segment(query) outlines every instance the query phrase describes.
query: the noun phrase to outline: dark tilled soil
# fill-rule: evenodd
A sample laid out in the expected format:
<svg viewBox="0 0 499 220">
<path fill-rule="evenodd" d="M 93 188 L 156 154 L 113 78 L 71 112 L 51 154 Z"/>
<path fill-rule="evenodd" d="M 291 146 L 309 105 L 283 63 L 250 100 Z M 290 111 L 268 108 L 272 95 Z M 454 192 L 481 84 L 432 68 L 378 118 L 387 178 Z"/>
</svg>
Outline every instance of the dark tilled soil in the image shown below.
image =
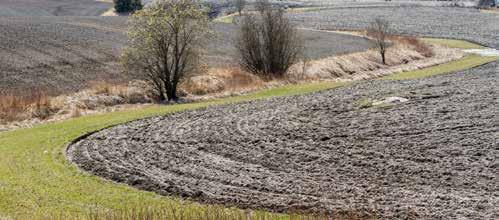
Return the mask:
<svg viewBox="0 0 499 220">
<path fill-rule="evenodd" d="M 310 27 L 326 29 L 345 29 L 349 30 L 354 29 L 365 30 L 375 18 L 383 18 L 389 21 L 391 26 L 391 31 L 398 34 L 451 38 L 462 39 L 480 43 L 492 47 L 499 48 L 499 14 L 495 13 L 482 13 L 478 10 L 473 8 L 443 7 L 426 7 L 409 6 L 405 7 L 373 7 L 351 8 L 339 8 L 333 9 L 289 14 L 292 20 L 306 27 Z"/>
<path fill-rule="evenodd" d="M 497 177 L 499 149 L 498 140 L 498 63 L 492 63 L 467 71 L 424 79 L 404 81 L 365 81 L 350 87 L 295 97 L 277 98 L 234 105 L 220 106 L 141 120 L 118 126 L 96 133 L 70 146 L 68 157 L 82 169 L 106 178 L 165 195 L 174 195 L 209 203 L 218 203 L 245 208 L 261 208 L 276 211 L 303 210 L 317 212 L 365 211 L 383 218 L 405 218 L 409 216 L 425 219 L 431 218 L 498 219 L 498 182 Z M 406 97 L 409 102 L 365 108 L 366 100 L 378 100 L 392 96 Z"/>
<path fill-rule="evenodd" d="M 121 68 L 117 58 L 126 39 L 124 32 L 126 28 L 124 19 L 119 18 L 65 17 L 0 17 L 0 90 L 23 90 L 37 87 L 50 90 L 54 93 L 59 93 L 78 90 L 86 86 L 86 82 L 106 80 L 126 81 L 127 77 L 121 73 Z"/>
<path fill-rule="evenodd" d="M 300 29 L 298 32 L 304 43 L 305 48 L 303 52 L 306 58 L 311 59 L 318 59 L 327 57 L 337 55 L 355 52 L 365 51 L 373 46 L 371 42 L 364 38 L 341 34 L 319 31 L 313 31 Z M 212 27 L 215 33 L 212 40 L 207 45 L 205 57 L 207 62 L 212 66 L 217 66 L 238 65 L 238 60 L 237 51 L 234 45 L 235 38 L 237 37 L 238 31 L 238 26 L 230 24 L 214 24 Z"/>
<path fill-rule="evenodd" d="M 1 0 L 0 5 L 0 16 L 99 16 L 113 6 L 112 2 L 107 2 L 96 0 Z"/>
</svg>

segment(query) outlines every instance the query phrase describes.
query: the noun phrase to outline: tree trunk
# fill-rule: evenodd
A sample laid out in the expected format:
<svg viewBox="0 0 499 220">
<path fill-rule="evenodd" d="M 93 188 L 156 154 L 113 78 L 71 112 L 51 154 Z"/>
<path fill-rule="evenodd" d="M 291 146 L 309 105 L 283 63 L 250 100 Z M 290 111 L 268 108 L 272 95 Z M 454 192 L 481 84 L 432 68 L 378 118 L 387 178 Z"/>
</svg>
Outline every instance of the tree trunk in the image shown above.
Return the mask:
<svg viewBox="0 0 499 220">
<path fill-rule="evenodd" d="M 159 92 L 159 101 L 162 102 L 166 100 L 165 94 L 163 92 Z"/>
<path fill-rule="evenodd" d="M 177 101 L 178 99 L 176 92 L 176 90 L 175 86 L 171 86 L 168 90 L 167 92 L 168 100 L 171 101 Z"/>
<path fill-rule="evenodd" d="M 385 52 L 381 52 L 382 60 L 383 65 L 386 65 L 386 61 Z"/>
</svg>

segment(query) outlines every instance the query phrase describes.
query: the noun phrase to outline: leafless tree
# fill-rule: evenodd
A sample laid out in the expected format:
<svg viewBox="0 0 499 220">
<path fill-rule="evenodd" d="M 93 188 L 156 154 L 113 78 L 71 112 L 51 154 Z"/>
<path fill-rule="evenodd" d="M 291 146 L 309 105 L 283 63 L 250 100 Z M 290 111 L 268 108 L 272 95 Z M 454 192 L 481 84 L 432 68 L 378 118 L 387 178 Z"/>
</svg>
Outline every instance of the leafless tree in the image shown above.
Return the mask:
<svg viewBox="0 0 499 220">
<path fill-rule="evenodd" d="M 280 76 L 284 75 L 291 66 L 299 59 L 303 46 L 302 40 L 299 36 L 296 27 L 286 18 L 284 10 L 276 10 L 269 6 L 264 8 L 259 17 L 253 14 L 248 14 L 243 18 L 239 35 L 236 41 L 236 46 L 240 56 L 240 63 L 243 68 L 257 75 L 269 77 Z"/>
<path fill-rule="evenodd" d="M 127 70 L 143 74 L 150 83 L 156 92 L 160 101 L 169 100 L 177 100 L 177 86 L 185 75 L 194 71 L 197 69 L 198 51 L 207 29 L 207 18 L 205 12 L 200 8 L 198 0 L 163 0 L 143 10 L 139 11 L 131 17 L 129 22 L 130 28 L 128 33 L 129 41 L 122 57 L 122 61 Z"/>
<path fill-rule="evenodd" d="M 386 65 L 386 53 L 389 46 L 388 38 L 391 34 L 390 27 L 390 23 L 386 20 L 379 18 L 378 18 L 371 22 L 369 29 L 368 27 L 368 36 L 372 37 L 374 40 L 375 46 L 376 48 L 379 52 L 381 56 L 383 65 Z"/>
<path fill-rule="evenodd" d="M 242 15 L 242 11 L 243 11 L 247 3 L 246 0 L 235 0 L 234 4 L 240 16 Z"/>
</svg>

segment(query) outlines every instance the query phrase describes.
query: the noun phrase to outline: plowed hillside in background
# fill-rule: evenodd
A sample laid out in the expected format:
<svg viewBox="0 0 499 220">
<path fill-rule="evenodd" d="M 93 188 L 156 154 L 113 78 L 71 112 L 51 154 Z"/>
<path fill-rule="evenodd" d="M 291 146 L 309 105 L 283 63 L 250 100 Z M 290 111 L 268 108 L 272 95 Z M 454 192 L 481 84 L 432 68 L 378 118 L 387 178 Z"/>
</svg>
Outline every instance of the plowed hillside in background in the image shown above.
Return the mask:
<svg viewBox="0 0 499 220">
<path fill-rule="evenodd" d="M 97 81 L 106 81 L 112 83 L 123 83 L 135 76 L 124 75 L 118 58 L 126 41 L 126 25 L 127 17 L 69 17 L 61 16 L 39 17 L 10 17 L 0 16 L 0 70 L 0 90 L 23 90 L 31 88 L 40 88 L 48 91 L 52 95 L 80 90 Z M 344 53 L 363 51 L 370 47 L 369 42 L 363 38 L 331 33 L 308 31 L 301 31 L 306 42 L 307 56 L 313 59 Z M 236 51 L 232 43 L 238 28 L 231 24 L 214 24 L 212 28 L 215 33 L 215 39 L 208 42 L 204 57 L 208 66 L 213 67 L 232 65 L 236 64 Z"/>
<path fill-rule="evenodd" d="M 0 0 L 0 16 L 96 16 L 100 15 L 109 9 L 112 5 L 111 0 L 108 1 L 104 0 L 99 1 L 95 0 Z"/>
<path fill-rule="evenodd" d="M 120 75 L 119 65 L 117 61 L 121 46 L 126 39 L 124 34 L 126 19 L 118 17 L 109 18 L 97 17 L 53 17 L 0 17 L 0 66 L 0 89 L 22 89 L 36 87 L 46 88 L 55 92 L 79 89 L 80 87 L 85 86 L 85 82 L 96 80 L 123 79 Z"/>
</svg>

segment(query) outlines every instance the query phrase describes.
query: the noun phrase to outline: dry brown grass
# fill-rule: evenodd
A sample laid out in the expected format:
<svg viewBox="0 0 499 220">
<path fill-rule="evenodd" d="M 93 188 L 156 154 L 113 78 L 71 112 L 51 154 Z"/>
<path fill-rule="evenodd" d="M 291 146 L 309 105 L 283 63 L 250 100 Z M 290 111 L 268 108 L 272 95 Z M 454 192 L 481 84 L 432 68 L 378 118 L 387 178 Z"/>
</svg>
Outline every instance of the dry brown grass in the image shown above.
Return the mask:
<svg viewBox="0 0 499 220">
<path fill-rule="evenodd" d="M 407 36 L 395 35 L 391 35 L 387 37 L 387 41 L 388 40 L 395 44 L 399 44 L 411 47 L 416 51 L 425 57 L 431 57 L 435 55 L 435 54 L 432 49 L 432 47 L 428 44 L 415 37 Z M 370 39 L 373 39 L 372 34 L 367 31 L 359 31 L 357 32 L 352 32 L 355 36 L 359 36 L 366 37 Z M 348 33 L 350 32 L 342 31 L 342 33 Z"/>
<path fill-rule="evenodd" d="M 224 80 L 225 88 L 231 90 L 235 90 L 243 88 L 253 88 L 262 86 L 263 82 L 260 78 L 250 73 L 244 71 L 238 68 L 231 68 L 227 69 L 215 69 L 212 75 L 221 77 Z"/>
<path fill-rule="evenodd" d="M 399 72 L 410 71 L 451 61 L 462 57 L 463 53 L 459 50 L 426 43 L 416 38 L 401 36 L 390 36 L 389 40 L 391 44 L 386 54 L 386 65 L 382 64 L 381 57 L 377 51 L 373 50 L 314 60 L 307 63 L 305 68 L 303 63 L 294 65 L 288 74 L 296 77 L 301 76 L 301 80 L 324 80 L 347 81 L 373 78 L 387 75 Z M 358 32 L 357 35 L 367 36 L 367 32 Z"/>
<path fill-rule="evenodd" d="M 210 206 L 197 208 L 188 206 L 185 207 L 172 205 L 148 206 L 143 204 L 132 207 L 124 207 L 113 210 L 90 209 L 88 213 L 82 214 L 66 213 L 46 214 L 38 217 L 41 219 L 78 219 L 101 220 L 133 220 L 137 219 L 152 220 L 168 219 L 175 220 L 328 220 L 333 219 L 356 220 L 364 220 L 379 219 L 380 214 L 379 211 L 372 209 L 363 209 L 337 210 L 332 213 L 304 213 L 299 211 L 288 214 L 281 214 L 249 209 L 245 210 L 233 208 L 228 208 L 221 206 Z M 404 219 L 414 219 L 412 210 L 409 210 Z"/>
<path fill-rule="evenodd" d="M 433 57 L 435 54 L 431 47 L 431 46 L 420 40 L 414 37 L 400 36 L 392 36 L 391 39 L 395 42 L 413 47 L 414 50 L 425 57 Z"/>
<path fill-rule="evenodd" d="M 39 123 L 40 121 L 55 120 L 78 117 L 89 112 L 97 112 L 102 111 L 111 106 L 116 106 L 124 104 L 129 104 L 148 103 L 152 102 L 149 90 L 143 85 L 138 85 L 146 83 L 134 81 L 127 85 L 114 84 L 103 82 L 96 82 L 89 85 L 89 89 L 81 91 L 76 93 L 54 97 L 46 94 L 51 94 L 51 91 L 46 89 L 34 89 L 27 91 L 0 91 L 0 125 L 8 125 L 16 124 L 15 127 L 22 127 L 29 126 L 34 123 Z M 17 122 L 23 121 L 23 123 L 17 123 Z M 0 130 L 4 130 L 0 126 Z"/>
<path fill-rule="evenodd" d="M 94 83 L 90 83 L 91 86 L 90 86 L 94 93 L 97 94 L 110 94 L 114 91 L 116 90 L 116 85 L 111 84 L 106 82 L 96 82 Z"/>
<path fill-rule="evenodd" d="M 110 96 L 114 96 L 122 98 L 123 104 L 128 104 L 147 103 L 153 100 L 153 94 L 150 88 L 146 84 L 145 82 L 139 81 L 131 81 L 128 85 L 120 84 L 114 84 L 110 83 L 103 81 L 105 82 L 97 82 L 90 84 L 90 88 L 86 91 L 91 95 Z"/>
<path fill-rule="evenodd" d="M 206 74 L 195 76 L 188 79 L 182 84 L 180 85 L 180 89 L 189 94 L 198 95 L 203 95 L 215 93 L 228 92 L 240 91 L 249 90 L 260 88 L 264 86 L 264 81 L 258 77 L 254 75 L 244 71 L 238 68 L 230 67 L 225 68 L 214 68 L 207 70 Z"/>
<path fill-rule="evenodd" d="M 46 94 L 48 93 L 44 90 L 40 89 L 34 89 L 26 91 L 0 91 L 0 121 L 9 122 L 19 120 L 23 120 L 29 118 L 33 118 L 46 119 L 56 110 L 51 103 L 50 98 Z"/>
</svg>

